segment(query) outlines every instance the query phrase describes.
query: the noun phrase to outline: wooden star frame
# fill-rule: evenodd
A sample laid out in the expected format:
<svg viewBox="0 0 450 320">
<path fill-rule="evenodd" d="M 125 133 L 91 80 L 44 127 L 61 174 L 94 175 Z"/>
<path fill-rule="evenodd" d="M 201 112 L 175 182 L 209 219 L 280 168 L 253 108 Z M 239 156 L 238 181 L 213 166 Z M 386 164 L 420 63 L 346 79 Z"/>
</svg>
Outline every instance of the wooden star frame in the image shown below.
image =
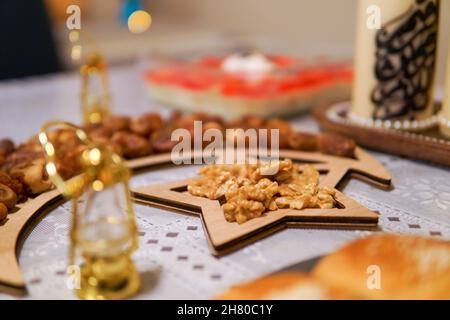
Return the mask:
<svg viewBox="0 0 450 320">
<path fill-rule="evenodd" d="M 187 191 L 188 180 L 143 187 L 132 190 L 134 197 L 138 202 L 145 203 L 199 215 L 212 253 L 218 256 L 229 253 L 261 238 L 288 227 L 342 228 L 351 229 L 375 229 L 378 224 L 378 215 L 338 191 L 336 195 L 338 206 L 333 209 L 308 209 L 300 210 L 284 209 L 266 213 L 261 217 L 254 219 L 242 224 L 226 222 L 220 202 L 190 195 Z M 391 177 L 384 167 L 361 149 L 356 149 L 356 159 L 339 158 L 318 153 L 291 151 L 283 151 L 280 157 L 313 164 L 324 175 L 320 185 L 336 188 L 348 173 L 355 174 L 381 186 L 388 188 L 391 183 Z"/>
<path fill-rule="evenodd" d="M 191 196 L 185 192 L 187 181 L 165 184 L 165 190 L 160 190 L 154 186 L 135 190 L 136 199 L 140 202 L 150 203 L 200 215 L 213 253 L 217 255 L 225 253 L 286 227 L 306 227 L 311 226 L 339 228 L 376 228 L 378 219 L 377 215 L 338 192 L 337 200 L 344 208 L 333 211 L 319 213 L 320 209 L 305 210 L 300 213 L 290 210 L 280 210 L 264 217 L 250 221 L 243 225 L 225 223 L 219 202 Z M 0 224 L 0 290 L 5 292 L 22 294 L 25 290 L 26 284 L 18 262 L 17 255 L 24 240 L 24 235 L 37 224 L 45 214 L 65 201 L 57 189 L 38 196 L 17 207 L 15 212 L 9 215 L 7 219 Z M 391 177 L 385 168 L 376 160 L 359 148 L 356 151 L 356 159 L 350 159 L 328 156 L 316 153 L 289 151 L 281 151 L 280 156 L 284 158 L 313 163 L 320 172 L 327 174 L 321 184 L 335 187 L 349 174 L 354 174 L 384 188 L 390 187 Z M 153 169 L 172 163 L 170 154 L 161 154 L 129 161 L 126 164 L 133 170 Z M 217 232 L 214 226 L 218 223 L 222 223 L 225 230 Z M 230 229 L 232 236 L 227 236 L 225 231 Z M 216 213 L 205 216 L 204 211 Z M 201 156 L 194 154 L 193 158 Z"/>
</svg>

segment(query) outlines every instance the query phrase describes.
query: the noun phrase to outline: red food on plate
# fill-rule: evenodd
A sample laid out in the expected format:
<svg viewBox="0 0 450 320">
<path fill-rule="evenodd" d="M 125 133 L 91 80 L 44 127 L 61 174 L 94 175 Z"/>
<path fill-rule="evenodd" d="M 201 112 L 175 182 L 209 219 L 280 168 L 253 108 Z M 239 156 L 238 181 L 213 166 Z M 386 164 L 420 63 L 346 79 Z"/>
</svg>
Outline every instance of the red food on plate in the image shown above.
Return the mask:
<svg viewBox="0 0 450 320">
<path fill-rule="evenodd" d="M 153 98 L 165 104 L 179 109 L 199 112 L 206 112 L 223 115 L 228 118 L 235 118 L 249 114 L 264 116 L 285 115 L 305 110 L 312 106 L 334 102 L 349 98 L 352 79 L 352 69 L 346 64 L 330 63 L 322 60 L 314 63 L 282 55 L 242 54 L 235 54 L 225 57 L 208 56 L 193 62 L 179 62 L 162 65 L 146 72 L 146 79 Z"/>
</svg>

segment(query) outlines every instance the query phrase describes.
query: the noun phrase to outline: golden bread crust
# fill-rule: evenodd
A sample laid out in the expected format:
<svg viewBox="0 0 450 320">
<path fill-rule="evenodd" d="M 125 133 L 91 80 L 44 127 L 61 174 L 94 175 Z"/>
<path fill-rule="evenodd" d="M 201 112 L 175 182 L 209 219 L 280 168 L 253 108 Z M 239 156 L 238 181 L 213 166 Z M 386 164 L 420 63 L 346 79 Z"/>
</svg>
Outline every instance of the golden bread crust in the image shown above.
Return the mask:
<svg viewBox="0 0 450 320">
<path fill-rule="evenodd" d="M 282 273 L 263 278 L 230 288 L 231 289 L 216 298 L 220 300 L 320 300 L 343 299 L 344 296 L 335 291 L 332 292 L 324 287 L 315 279 L 305 274 L 299 273 Z"/>
<path fill-rule="evenodd" d="M 359 299 L 450 299 L 450 242 L 435 239 L 410 236 L 382 235 L 365 238 L 351 243 L 320 261 L 313 273 L 316 278 L 331 288 L 338 288 Z M 379 282 L 381 287 L 377 288 L 377 273 L 379 273 Z"/>
</svg>

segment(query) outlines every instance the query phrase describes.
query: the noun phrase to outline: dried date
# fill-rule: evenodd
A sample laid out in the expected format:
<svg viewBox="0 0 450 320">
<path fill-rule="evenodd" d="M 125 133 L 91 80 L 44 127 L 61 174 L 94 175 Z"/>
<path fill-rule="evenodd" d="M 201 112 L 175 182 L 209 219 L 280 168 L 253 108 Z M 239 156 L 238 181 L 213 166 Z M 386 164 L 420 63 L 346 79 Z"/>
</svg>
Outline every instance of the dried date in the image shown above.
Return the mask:
<svg viewBox="0 0 450 320">
<path fill-rule="evenodd" d="M 8 210 L 6 206 L 2 203 L 0 203 L 0 223 L 4 221 L 6 218 L 8 214 Z"/>
<path fill-rule="evenodd" d="M 10 188 L 4 184 L 0 184 L 0 203 L 4 204 L 7 208 L 9 210 L 13 209 L 17 203 L 17 196 L 15 192 Z"/>
<path fill-rule="evenodd" d="M 118 132 L 113 135 L 111 143 L 120 147 L 122 153 L 125 158 L 136 158 L 146 156 L 152 153 L 152 148 L 150 142 L 146 139 L 138 135 L 125 132 Z"/>
<path fill-rule="evenodd" d="M 352 158 L 354 157 L 356 145 L 354 141 L 339 135 L 330 133 L 321 133 L 318 138 L 318 145 L 319 151 L 325 154 L 342 157 Z"/>
</svg>

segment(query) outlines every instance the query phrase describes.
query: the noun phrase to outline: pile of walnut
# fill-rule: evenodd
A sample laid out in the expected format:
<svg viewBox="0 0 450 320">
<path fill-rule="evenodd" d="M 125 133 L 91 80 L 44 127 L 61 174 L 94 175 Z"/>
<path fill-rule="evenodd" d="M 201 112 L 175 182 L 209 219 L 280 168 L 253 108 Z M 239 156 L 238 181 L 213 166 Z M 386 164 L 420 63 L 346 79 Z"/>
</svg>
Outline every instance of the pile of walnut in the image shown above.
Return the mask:
<svg viewBox="0 0 450 320">
<path fill-rule="evenodd" d="M 203 197 L 213 200 L 224 200 L 225 202 L 222 206 L 226 220 L 230 222 L 237 222 L 241 224 L 255 218 L 260 217 L 263 213 L 280 209 L 291 209 L 300 210 L 308 208 L 315 208 L 330 209 L 336 207 L 335 190 L 327 187 L 319 187 L 320 174 L 312 165 L 298 165 L 289 160 L 267 162 L 254 165 L 211 165 L 201 168 L 199 172 L 200 178 L 191 181 L 188 187 L 188 192 L 195 196 Z"/>
<path fill-rule="evenodd" d="M 226 121 L 220 117 L 211 116 L 200 113 L 185 115 L 175 113 L 167 119 L 163 119 L 158 113 L 148 113 L 134 118 L 125 116 L 111 115 L 98 125 L 89 125 L 84 128 L 95 142 L 108 145 L 113 150 L 127 159 L 132 159 L 147 156 L 152 154 L 170 152 L 177 141 L 171 141 L 171 133 L 178 128 L 184 128 L 193 133 L 195 121 L 202 121 L 203 131 L 212 128 L 224 131 L 229 128 L 280 129 L 280 148 L 307 151 L 319 151 L 326 154 L 344 157 L 354 157 L 355 143 L 351 140 L 332 134 L 323 134 L 315 135 L 297 132 L 285 121 L 278 119 L 265 119 L 253 116 L 245 117 L 235 121 Z M 45 161 L 43 152 L 36 135 L 27 142 L 17 146 L 9 139 L 0 140 L 0 222 L 13 210 L 16 203 L 50 190 L 52 186 L 45 171 Z M 64 130 L 57 130 L 49 134 L 49 138 L 54 144 L 57 151 L 57 169 L 63 178 L 69 178 L 79 173 L 81 169 L 79 162 L 79 156 L 85 148 L 71 131 Z"/>
</svg>

